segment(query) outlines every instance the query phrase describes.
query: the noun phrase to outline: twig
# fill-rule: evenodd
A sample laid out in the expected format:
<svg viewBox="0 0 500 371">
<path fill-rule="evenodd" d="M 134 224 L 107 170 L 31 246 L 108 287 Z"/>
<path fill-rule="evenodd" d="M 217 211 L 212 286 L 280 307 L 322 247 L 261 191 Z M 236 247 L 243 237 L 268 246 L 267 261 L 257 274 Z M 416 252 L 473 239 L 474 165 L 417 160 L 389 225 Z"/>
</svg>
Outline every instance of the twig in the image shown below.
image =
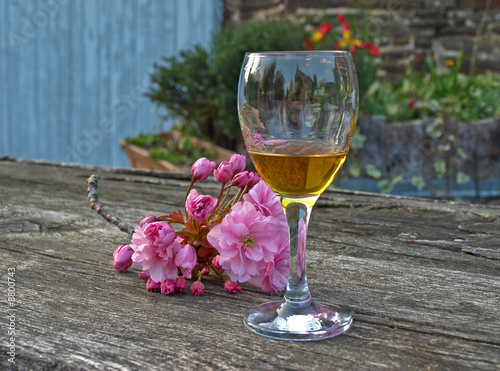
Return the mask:
<svg viewBox="0 0 500 371">
<path fill-rule="evenodd" d="M 119 219 L 105 211 L 102 204 L 98 200 L 98 195 L 97 191 L 99 176 L 92 174 L 87 180 L 88 187 L 87 192 L 91 207 L 93 209 L 107 221 L 115 225 L 122 231 L 132 235 L 135 228 L 123 222 Z"/>
</svg>

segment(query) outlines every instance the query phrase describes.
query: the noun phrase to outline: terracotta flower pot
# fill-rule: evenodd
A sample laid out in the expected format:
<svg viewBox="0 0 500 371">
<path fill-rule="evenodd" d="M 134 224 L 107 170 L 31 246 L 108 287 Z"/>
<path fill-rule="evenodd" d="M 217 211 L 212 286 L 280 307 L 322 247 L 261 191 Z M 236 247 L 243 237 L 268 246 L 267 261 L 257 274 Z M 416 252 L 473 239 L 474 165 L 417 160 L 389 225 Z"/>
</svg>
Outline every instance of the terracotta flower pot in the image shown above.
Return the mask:
<svg viewBox="0 0 500 371">
<path fill-rule="evenodd" d="M 179 167 L 165 160 L 153 159 L 149 157 L 148 151 L 127 142 L 121 139 L 120 144 L 127 155 L 130 167 L 138 169 L 153 170 L 180 173 L 189 173 L 191 169 L 191 165 L 183 167 Z M 223 161 L 228 161 L 234 152 L 196 137 L 191 137 L 190 140 L 191 144 L 202 149 L 215 149 L 217 155 L 214 161 L 218 164 Z M 179 142 L 182 138 L 181 132 L 173 130 L 168 132 L 157 134 L 168 138 L 172 138 Z"/>
</svg>

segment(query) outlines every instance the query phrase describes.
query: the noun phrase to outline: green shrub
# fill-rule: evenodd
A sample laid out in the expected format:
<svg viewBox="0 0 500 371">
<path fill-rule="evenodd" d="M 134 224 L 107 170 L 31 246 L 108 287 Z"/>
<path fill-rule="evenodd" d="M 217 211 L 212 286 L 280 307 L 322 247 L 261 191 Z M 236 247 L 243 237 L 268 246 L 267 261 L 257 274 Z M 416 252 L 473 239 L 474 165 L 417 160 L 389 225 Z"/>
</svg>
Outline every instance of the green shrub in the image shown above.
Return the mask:
<svg viewBox="0 0 500 371">
<path fill-rule="evenodd" d="M 152 84 L 147 95 L 151 101 L 155 102 L 156 106 L 166 108 L 170 117 L 178 120 L 183 124 L 197 125 L 205 116 L 213 116 L 218 113 L 212 96 L 216 95 L 211 91 L 215 88 L 215 80 L 209 73 L 209 52 L 197 44 L 193 49 L 181 51 L 179 55 L 162 59 L 163 64 L 155 64 L 151 79 Z"/>
<path fill-rule="evenodd" d="M 190 50 L 181 52 L 178 57 L 163 58 L 163 63 L 154 65 L 154 70 L 151 76 L 152 84 L 146 95 L 159 107 L 164 107 L 169 111 L 169 115 L 198 129 L 203 133 L 207 132 L 199 125 L 208 125 L 213 124 L 217 127 L 229 138 L 234 138 L 240 135 L 239 121 L 237 111 L 237 90 L 239 75 L 245 52 L 265 51 L 304 50 L 303 42 L 306 36 L 305 27 L 286 20 L 268 20 L 244 25 L 237 30 L 223 29 L 215 36 L 208 50 L 198 46 Z"/>
<path fill-rule="evenodd" d="M 210 63 L 210 74 L 216 79 L 216 93 L 215 102 L 218 114 L 216 123 L 226 135 L 233 136 L 235 132 L 239 134 L 239 121 L 237 113 L 237 89 L 240 72 L 245 52 L 297 50 L 304 50 L 304 41 L 307 36 L 304 25 L 296 24 L 286 20 L 270 20 L 245 25 L 236 30 L 223 29 L 214 39 L 212 50 L 212 59 Z"/>
</svg>

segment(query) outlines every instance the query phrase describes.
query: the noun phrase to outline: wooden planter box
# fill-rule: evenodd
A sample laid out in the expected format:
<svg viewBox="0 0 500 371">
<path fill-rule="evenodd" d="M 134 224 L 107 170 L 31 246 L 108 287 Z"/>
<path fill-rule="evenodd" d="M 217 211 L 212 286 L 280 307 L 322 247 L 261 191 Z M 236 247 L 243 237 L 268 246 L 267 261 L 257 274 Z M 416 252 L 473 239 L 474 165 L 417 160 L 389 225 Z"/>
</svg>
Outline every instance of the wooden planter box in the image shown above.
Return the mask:
<svg viewBox="0 0 500 371">
<path fill-rule="evenodd" d="M 120 144 L 124 150 L 128 158 L 129 164 L 131 168 L 162 171 L 178 173 L 189 173 L 191 170 L 191 166 L 179 167 L 165 160 L 158 160 L 150 158 L 147 150 L 138 147 L 121 139 Z M 213 144 L 199 138 L 193 137 L 190 140 L 193 145 L 203 149 L 215 148 L 217 153 L 217 157 L 214 161 L 218 164 L 223 161 L 228 161 L 234 152 L 219 146 Z M 179 141 L 182 137 L 179 131 L 173 130 L 169 132 L 158 134 L 162 136 L 173 137 Z"/>
</svg>

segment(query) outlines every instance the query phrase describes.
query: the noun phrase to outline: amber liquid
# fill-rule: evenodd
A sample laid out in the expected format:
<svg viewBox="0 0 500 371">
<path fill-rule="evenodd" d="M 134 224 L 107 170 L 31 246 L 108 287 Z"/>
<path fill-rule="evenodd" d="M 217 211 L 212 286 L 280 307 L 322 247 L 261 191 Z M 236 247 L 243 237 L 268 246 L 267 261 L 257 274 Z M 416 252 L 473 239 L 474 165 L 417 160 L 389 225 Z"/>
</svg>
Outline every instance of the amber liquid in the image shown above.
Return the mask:
<svg viewBox="0 0 500 371">
<path fill-rule="evenodd" d="M 315 142 L 303 140 L 289 140 L 286 145 L 275 148 L 267 149 L 269 152 L 264 153 L 249 151 L 250 156 L 257 170 L 264 181 L 277 193 L 284 196 L 295 196 L 318 195 L 322 193 L 331 183 L 344 162 L 347 154 L 341 154 L 335 153 L 328 147 L 323 145 L 319 145 Z"/>
</svg>

